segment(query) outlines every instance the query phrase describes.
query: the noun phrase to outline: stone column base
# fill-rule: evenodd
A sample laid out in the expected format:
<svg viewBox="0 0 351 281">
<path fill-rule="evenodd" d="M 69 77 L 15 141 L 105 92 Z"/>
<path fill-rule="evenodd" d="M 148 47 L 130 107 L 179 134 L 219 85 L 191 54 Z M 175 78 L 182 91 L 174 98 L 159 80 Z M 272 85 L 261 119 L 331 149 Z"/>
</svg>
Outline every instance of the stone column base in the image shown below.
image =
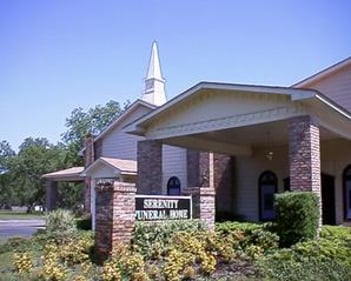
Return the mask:
<svg viewBox="0 0 351 281">
<path fill-rule="evenodd" d="M 215 224 L 215 189 L 212 187 L 189 187 L 183 189 L 183 195 L 192 195 L 193 213 L 193 218 L 197 218 L 201 220 L 210 230 L 214 230 Z"/>
<path fill-rule="evenodd" d="M 136 190 L 134 183 L 115 182 L 113 184 L 109 183 L 97 186 L 96 189 L 96 213 L 95 236 L 95 246 L 98 262 L 102 263 L 104 261 L 110 256 L 114 249 L 114 246 L 120 243 L 130 243 L 135 223 L 135 198 Z"/>
</svg>

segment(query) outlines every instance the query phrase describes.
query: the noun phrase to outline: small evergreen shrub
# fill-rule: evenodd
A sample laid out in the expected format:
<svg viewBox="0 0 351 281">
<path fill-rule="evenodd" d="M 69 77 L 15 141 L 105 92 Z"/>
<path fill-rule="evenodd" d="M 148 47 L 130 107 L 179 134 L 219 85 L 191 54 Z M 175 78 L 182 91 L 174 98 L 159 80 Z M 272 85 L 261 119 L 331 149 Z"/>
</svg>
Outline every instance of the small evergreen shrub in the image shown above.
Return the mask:
<svg viewBox="0 0 351 281">
<path fill-rule="evenodd" d="M 289 192 L 281 194 L 276 194 L 275 204 L 277 215 L 275 228 L 280 238 L 280 245 L 283 247 L 289 247 L 295 243 L 305 241 L 316 238 L 318 229 L 319 215 L 320 216 L 318 199 L 317 195 L 311 192 Z"/>
<path fill-rule="evenodd" d="M 330 239 L 321 238 L 318 240 L 312 240 L 295 244 L 290 248 L 282 249 L 267 255 L 263 258 L 257 261 L 257 265 L 262 275 L 268 280 L 317 280 L 351 280 L 351 248 L 347 241 L 340 239 Z"/>
<path fill-rule="evenodd" d="M 71 211 L 62 209 L 58 209 L 48 213 L 48 214 L 46 218 L 46 231 L 48 235 L 59 236 L 60 236 L 72 233 L 77 230 L 75 219 L 73 214 Z"/>
<path fill-rule="evenodd" d="M 172 242 L 172 234 L 182 231 L 192 232 L 205 229 L 204 225 L 198 220 L 187 220 L 185 221 L 176 221 L 154 222 L 137 222 L 134 229 L 132 241 L 133 245 L 138 248 L 141 253 L 147 257 L 162 254 L 159 252 Z"/>
<path fill-rule="evenodd" d="M 91 230 L 92 228 L 92 219 L 90 215 L 88 216 L 84 216 L 80 218 L 77 219 L 76 222 L 77 229 L 84 230 Z"/>
</svg>

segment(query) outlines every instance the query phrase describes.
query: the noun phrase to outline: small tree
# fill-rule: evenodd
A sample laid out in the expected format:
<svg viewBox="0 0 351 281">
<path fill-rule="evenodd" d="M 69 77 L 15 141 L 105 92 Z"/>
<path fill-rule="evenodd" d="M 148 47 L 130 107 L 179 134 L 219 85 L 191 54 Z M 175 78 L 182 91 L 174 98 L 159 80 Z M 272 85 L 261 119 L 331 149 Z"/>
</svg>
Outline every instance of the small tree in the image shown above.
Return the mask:
<svg viewBox="0 0 351 281">
<path fill-rule="evenodd" d="M 276 195 L 275 205 L 277 214 L 276 222 L 277 232 L 280 237 L 280 245 L 283 247 L 289 247 L 295 243 L 317 238 L 320 213 L 319 208 L 319 200 L 317 194 L 310 192 L 288 192 L 286 193 Z"/>
</svg>

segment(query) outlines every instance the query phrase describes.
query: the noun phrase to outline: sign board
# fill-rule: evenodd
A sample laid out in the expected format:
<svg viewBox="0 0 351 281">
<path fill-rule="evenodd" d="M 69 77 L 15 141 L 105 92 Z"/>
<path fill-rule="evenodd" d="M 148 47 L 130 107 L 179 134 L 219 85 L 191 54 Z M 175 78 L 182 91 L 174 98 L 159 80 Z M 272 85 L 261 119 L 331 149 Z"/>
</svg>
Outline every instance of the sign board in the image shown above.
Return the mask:
<svg viewBox="0 0 351 281">
<path fill-rule="evenodd" d="M 192 203 L 191 196 L 177 196 L 155 195 L 136 195 L 136 221 L 150 221 L 173 220 L 181 220 L 192 219 Z"/>
</svg>

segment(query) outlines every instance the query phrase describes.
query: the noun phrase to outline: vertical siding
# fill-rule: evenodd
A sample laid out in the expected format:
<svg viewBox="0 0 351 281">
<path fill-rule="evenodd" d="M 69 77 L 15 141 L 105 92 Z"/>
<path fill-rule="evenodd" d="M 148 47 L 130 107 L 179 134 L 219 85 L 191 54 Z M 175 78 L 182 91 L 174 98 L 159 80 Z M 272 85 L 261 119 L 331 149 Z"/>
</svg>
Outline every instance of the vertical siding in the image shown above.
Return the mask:
<svg viewBox="0 0 351 281">
<path fill-rule="evenodd" d="M 312 88 L 318 90 L 351 112 L 351 66 L 348 66 L 328 77 L 315 82 L 308 85 L 305 87 Z"/>
<path fill-rule="evenodd" d="M 187 176 L 186 153 L 186 149 L 178 147 L 166 145 L 163 145 L 162 150 L 162 189 L 164 194 L 168 193 L 167 192 L 167 183 L 170 177 L 174 176 L 178 177 L 181 183 L 181 188 L 187 187 Z"/>
<path fill-rule="evenodd" d="M 144 115 L 150 111 L 148 108 L 140 106 L 133 112 L 129 113 L 127 117 L 107 135 L 103 139 L 101 156 L 108 157 L 125 159 L 132 160 L 137 160 L 137 142 L 143 139 L 143 137 L 136 136 L 132 135 L 126 133 L 125 129 L 123 129 L 124 126 L 134 121 Z"/>
</svg>

